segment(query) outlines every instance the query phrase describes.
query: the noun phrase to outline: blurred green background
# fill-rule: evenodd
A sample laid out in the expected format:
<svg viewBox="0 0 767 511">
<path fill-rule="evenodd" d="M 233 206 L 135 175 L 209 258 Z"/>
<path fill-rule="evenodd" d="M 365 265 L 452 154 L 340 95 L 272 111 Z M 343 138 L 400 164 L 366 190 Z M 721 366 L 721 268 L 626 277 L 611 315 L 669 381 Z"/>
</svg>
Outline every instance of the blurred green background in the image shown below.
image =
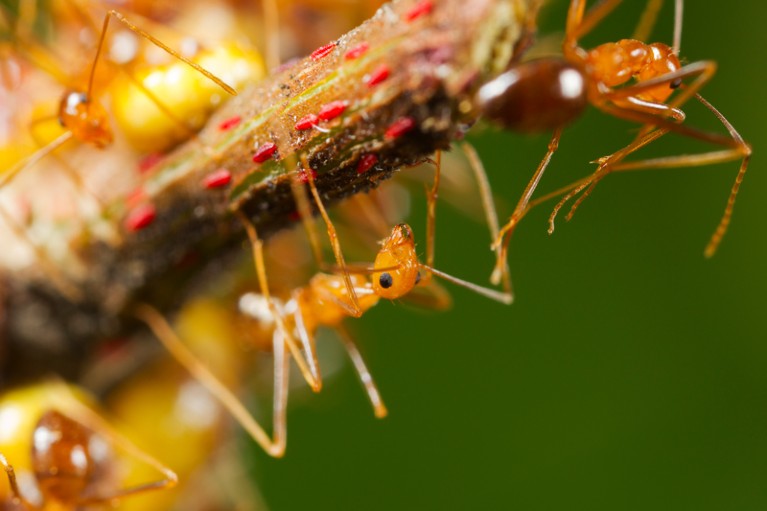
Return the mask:
<svg viewBox="0 0 767 511">
<path fill-rule="evenodd" d="M 718 75 L 702 91 L 754 146 L 755 154 L 737 203 L 732 225 L 716 257 L 706 261 L 702 250 L 719 219 L 737 169 L 737 162 L 697 169 L 628 173 L 607 178 L 569 224 L 561 218 L 553 237 L 545 233 L 549 206 L 533 211 L 517 230 L 510 255 L 517 302 L 508 308 L 454 288 L 455 310 L 440 314 L 423 314 L 397 304 L 383 304 L 352 325 L 391 412 L 382 422 L 375 419 L 349 365 L 317 396 L 295 401 L 289 416 L 289 448 L 284 460 L 270 460 L 243 438 L 240 444 L 253 452 L 249 465 L 271 509 L 656 509 L 767 509 L 767 239 L 765 235 L 767 174 L 763 169 L 767 110 L 764 94 L 767 3 L 754 0 L 730 2 L 687 2 L 681 54 L 690 62 L 710 58 L 719 63 Z M 593 110 L 566 131 L 541 189 L 551 190 L 593 170 L 588 162 L 627 144 L 636 127 Z M 471 138 L 487 166 L 496 194 L 514 203 L 545 150 L 547 138 L 486 131 Z M 486 230 L 447 207 L 439 208 L 437 256 L 439 267 L 477 282 L 485 281 L 491 265 Z M 589 46 L 630 36 L 644 1 L 624 4 L 584 43 Z M 543 12 L 542 35 L 563 30 L 567 1 L 556 0 Z M 705 149 L 704 145 L 671 136 L 644 155 L 676 154 Z M 698 126 L 720 129 L 710 113 L 691 104 L 687 121 Z M 652 40 L 671 41 L 671 5 L 667 5 Z M 423 203 L 412 213 L 415 231 L 422 234 Z"/>
</svg>

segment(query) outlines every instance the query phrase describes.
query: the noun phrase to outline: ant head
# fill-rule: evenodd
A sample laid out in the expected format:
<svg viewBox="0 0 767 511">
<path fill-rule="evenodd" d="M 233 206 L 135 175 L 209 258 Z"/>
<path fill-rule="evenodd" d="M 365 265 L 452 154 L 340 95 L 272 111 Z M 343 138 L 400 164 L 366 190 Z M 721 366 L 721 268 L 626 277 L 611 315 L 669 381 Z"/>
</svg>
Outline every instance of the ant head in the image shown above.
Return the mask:
<svg viewBox="0 0 767 511">
<path fill-rule="evenodd" d="M 414 238 L 411 228 L 405 224 L 399 224 L 393 228 L 392 233 L 381 242 L 382 246 L 375 260 L 374 268 L 387 270 L 372 273 L 372 284 L 374 292 L 380 297 L 391 300 L 399 298 L 410 292 L 419 280 L 419 263 L 415 248 Z"/>
<path fill-rule="evenodd" d="M 93 481 L 103 467 L 98 466 L 107 455 L 108 448 L 101 438 L 81 424 L 57 411 L 49 410 L 39 420 L 33 434 L 32 459 L 33 470 L 44 498 L 66 503 L 74 503 L 78 501 L 85 490 Z"/>
<path fill-rule="evenodd" d="M 653 43 L 648 46 L 648 54 L 645 65 L 641 69 L 636 77 L 639 82 L 648 80 L 674 72 L 678 70 L 682 67 L 680 60 L 672 48 L 662 43 Z M 681 80 L 675 80 L 666 85 L 660 85 L 656 87 L 648 89 L 637 95 L 638 98 L 654 102 L 665 102 L 673 92 L 677 88 L 681 86 Z"/>
<path fill-rule="evenodd" d="M 76 139 L 93 145 L 100 149 L 112 144 L 113 136 L 106 111 L 103 106 L 84 93 L 76 91 L 68 91 L 62 98 L 59 108 L 59 120 L 62 125 L 69 130 Z"/>
</svg>

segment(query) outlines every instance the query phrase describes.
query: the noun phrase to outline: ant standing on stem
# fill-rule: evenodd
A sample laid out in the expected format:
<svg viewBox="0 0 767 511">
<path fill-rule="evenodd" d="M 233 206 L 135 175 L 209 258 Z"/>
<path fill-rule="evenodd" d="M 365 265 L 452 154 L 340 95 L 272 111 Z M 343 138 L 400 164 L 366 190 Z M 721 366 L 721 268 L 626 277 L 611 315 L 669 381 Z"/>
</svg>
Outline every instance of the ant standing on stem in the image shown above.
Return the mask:
<svg viewBox="0 0 767 511">
<path fill-rule="evenodd" d="M 486 116 L 507 128 L 525 132 L 554 130 L 547 152 L 524 191 L 509 220 L 492 245 L 497 251 L 497 262 L 491 281 L 498 282 L 504 273 L 507 249 L 515 227 L 532 207 L 550 198 L 566 194 L 555 207 L 549 219 L 549 233 L 553 232 L 555 216 L 565 203 L 582 192 L 566 216 L 567 221 L 602 178 L 612 172 L 646 169 L 679 168 L 742 160 L 722 217 L 705 250 L 707 258 L 714 254 L 729 225 L 735 200 L 750 159 L 751 149 L 731 124 L 697 92 L 714 76 L 716 64 L 708 60 L 682 66 L 678 57 L 681 35 L 681 16 L 683 0 L 676 0 L 674 47 L 659 43 L 647 44 L 635 39 L 626 39 L 587 50 L 579 46 L 579 39 L 588 33 L 619 4 L 621 0 L 602 0 L 586 12 L 586 0 L 572 0 L 569 7 L 562 57 L 544 58 L 517 64 L 481 88 L 477 97 L 478 104 Z M 632 142 L 617 152 L 597 159 L 598 167 L 593 174 L 553 193 L 530 200 L 559 143 L 564 126 L 580 116 L 588 104 L 616 117 L 640 123 L 642 127 Z M 724 149 L 699 154 L 671 156 L 626 162 L 625 158 L 669 132 L 720 146 Z M 706 132 L 684 124 L 685 114 L 679 107 L 694 97 L 716 116 L 728 132 L 729 136 Z M 652 22 L 642 21 L 636 33 L 648 32 Z M 686 78 L 695 78 L 689 85 L 682 82 Z M 671 97 L 678 88 L 680 93 Z"/>
</svg>

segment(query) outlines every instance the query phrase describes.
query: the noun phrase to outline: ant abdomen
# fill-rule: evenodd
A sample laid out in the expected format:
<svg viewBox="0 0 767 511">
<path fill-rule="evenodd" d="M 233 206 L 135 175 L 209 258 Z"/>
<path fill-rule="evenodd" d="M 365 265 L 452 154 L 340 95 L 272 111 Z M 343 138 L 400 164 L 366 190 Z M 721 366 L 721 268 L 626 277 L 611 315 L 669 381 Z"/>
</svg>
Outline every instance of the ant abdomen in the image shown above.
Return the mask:
<svg viewBox="0 0 767 511">
<path fill-rule="evenodd" d="M 579 117 L 588 104 L 584 75 L 580 69 L 561 58 L 549 57 L 530 61 L 516 65 L 480 88 L 477 97 L 478 104 L 484 115 L 508 129 L 520 132 L 533 133 L 551 131 L 570 122 Z"/>
</svg>

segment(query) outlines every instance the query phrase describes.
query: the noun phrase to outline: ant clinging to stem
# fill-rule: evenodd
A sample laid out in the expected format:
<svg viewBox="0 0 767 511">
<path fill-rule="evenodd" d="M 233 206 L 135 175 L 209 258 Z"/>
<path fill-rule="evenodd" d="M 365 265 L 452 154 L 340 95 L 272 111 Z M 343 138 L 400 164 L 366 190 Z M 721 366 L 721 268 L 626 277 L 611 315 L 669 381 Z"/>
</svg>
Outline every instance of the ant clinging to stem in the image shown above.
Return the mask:
<svg viewBox="0 0 767 511">
<path fill-rule="evenodd" d="M 487 117 L 509 129 L 530 133 L 554 130 L 546 153 L 525 189 L 510 218 L 492 245 L 497 251 L 497 261 L 492 281 L 497 283 L 505 273 L 506 255 L 511 236 L 518 223 L 532 207 L 553 197 L 564 194 L 549 218 L 549 233 L 553 232 L 555 216 L 564 204 L 581 193 L 566 216 L 567 221 L 602 178 L 612 172 L 646 169 L 680 168 L 720 163 L 740 159 L 741 163 L 721 219 L 704 250 L 707 258 L 714 254 L 729 225 L 736 197 L 751 156 L 751 148 L 725 117 L 698 93 L 716 72 L 716 62 L 700 61 L 682 66 L 678 56 L 681 37 L 681 18 L 684 0 L 676 0 L 673 47 L 658 43 L 647 44 L 637 39 L 645 37 L 654 22 L 652 13 L 657 11 L 660 1 L 650 1 L 634 38 L 603 44 L 589 51 L 579 45 L 579 39 L 591 31 L 619 4 L 621 0 L 602 0 L 586 11 L 586 0 L 572 0 L 569 7 L 561 57 L 548 57 L 515 64 L 505 72 L 483 86 L 477 96 L 479 107 Z M 613 116 L 643 124 L 633 141 L 623 148 L 597 160 L 598 168 L 594 173 L 559 190 L 533 200 L 532 196 L 558 145 L 564 127 L 579 117 L 589 104 Z M 724 148 L 699 154 L 670 156 L 626 162 L 626 158 L 669 132 L 710 143 Z M 699 130 L 684 123 L 685 113 L 679 108 L 693 97 L 710 110 L 726 129 L 729 136 Z M 533 30 L 535 15 L 542 2 L 537 2 L 529 22 Z"/>
<path fill-rule="evenodd" d="M 68 89 L 63 93 L 58 108 L 57 117 L 65 132 L 18 165 L 6 172 L 0 180 L 0 187 L 7 185 L 21 172 L 31 167 L 69 141 L 73 139 L 100 149 L 104 148 L 112 144 L 114 137 L 113 130 L 106 109 L 97 98 L 96 83 L 96 73 L 99 61 L 105 52 L 105 43 L 110 21 L 113 18 L 138 35 L 196 71 L 231 95 L 236 95 L 236 91 L 218 77 L 195 62 L 187 58 L 147 32 L 136 26 L 120 13 L 114 10 L 109 10 L 105 14 L 98 38 L 98 42 L 85 87 L 68 84 Z M 194 133 L 194 128 L 186 126 L 185 122 L 167 109 L 148 86 L 141 83 L 130 71 L 125 70 L 133 83 L 166 115 L 185 128 L 190 135 Z M 83 14 L 87 20 L 91 21 L 88 15 Z"/>
<path fill-rule="evenodd" d="M 457 278 L 433 268 L 435 208 L 440 171 L 439 153 L 435 160 L 428 160 L 435 165 L 435 186 L 428 192 L 426 264 L 419 261 L 412 229 L 406 224 L 397 224 L 383 240 L 372 267 L 365 265 L 339 265 L 334 273 L 317 273 L 306 286 L 293 290 L 285 301 L 280 300 L 270 292 L 264 258 L 263 243 L 252 223 L 243 215 L 238 213 L 245 227 L 251 243 L 261 294 L 248 293 L 248 306 L 241 300 L 240 309 L 245 314 L 273 326 L 270 332 L 274 359 L 273 423 L 271 436 L 259 425 L 239 400 L 182 342 L 162 315 L 150 305 L 139 304 L 134 311 L 136 317 L 145 322 L 173 356 L 180 363 L 212 393 L 263 449 L 272 456 L 281 457 L 285 452 L 287 434 L 286 421 L 290 355 L 294 358 L 303 377 L 314 391 L 320 391 L 322 384 L 315 344 L 315 335 L 320 326 L 337 330 L 364 387 L 377 417 L 382 418 L 388 413 L 379 392 L 355 343 L 343 324 L 343 320 L 350 317 L 359 317 L 382 299 L 397 300 L 406 297 L 416 289 L 421 290 L 420 300 L 436 309 L 445 309 L 450 303 L 448 295 L 430 277 L 436 276 L 503 304 L 511 304 L 511 292 L 499 292 Z M 483 201 L 492 237 L 497 236 L 497 220 L 491 195 L 483 193 Z M 482 187 L 485 180 L 481 166 L 471 165 Z M 316 189 L 311 178 L 308 183 L 316 200 Z M 470 149 L 466 150 L 473 164 L 477 161 Z"/>
<path fill-rule="evenodd" d="M 73 141 L 99 149 L 110 148 L 115 138 L 115 121 L 125 137 L 136 138 L 137 126 L 153 126 L 151 141 L 166 148 L 175 141 L 175 131 L 197 141 L 196 126 L 186 119 L 192 115 L 189 111 L 174 112 L 160 97 L 171 85 L 180 96 L 187 97 L 186 108 L 191 111 L 200 111 L 212 100 L 208 98 L 212 86 L 201 87 L 208 81 L 233 96 L 237 92 L 222 79 L 196 62 L 182 55 L 146 31 L 138 27 L 117 11 L 110 10 L 105 13 L 100 26 L 85 7 L 72 0 L 69 6 L 97 37 L 92 59 L 84 77 L 58 67 L 52 57 L 53 51 L 34 40 L 20 28 L 14 40 L 19 53 L 65 85 L 55 115 L 33 119 L 30 132 L 39 149 L 0 175 L 0 189 L 10 184 L 17 176 L 32 168 L 46 158 L 59 156 L 56 152 Z M 170 64 L 129 66 L 122 62 L 113 62 L 105 57 L 109 54 L 108 33 L 112 19 L 170 55 L 176 61 Z M 67 296 L 73 299 L 81 299 L 81 293 L 51 257 L 45 242 L 32 238 L 25 225 L 4 207 L 0 207 L 0 215 L 19 240 L 27 244 L 52 282 Z M 106 213 L 99 197 L 87 185 L 88 181 L 70 164 L 58 157 L 61 169 L 66 171 L 76 188 L 99 203 L 99 213 Z M 103 70 L 108 62 L 122 70 L 127 81 L 107 90 Z M 57 136 L 44 140 L 37 135 L 34 126 L 57 118 L 60 127 Z M 215 54 L 219 60 L 232 63 L 251 58 L 251 53 L 239 55 L 229 44 Z M 127 125 L 115 112 L 117 104 L 130 113 L 131 125 Z M 213 54 L 210 50 L 199 49 L 194 58 L 210 63 Z M 112 109 L 108 110 L 101 97 L 110 92 L 112 97 Z M 249 63 L 248 69 L 262 69 L 260 58 Z M 227 75 L 227 80 L 241 80 L 241 76 Z M 192 72 L 183 72 L 182 66 L 188 66 Z M 156 122 L 159 115 L 165 122 Z M 202 149 L 207 152 L 209 148 L 202 144 Z"/>
</svg>

